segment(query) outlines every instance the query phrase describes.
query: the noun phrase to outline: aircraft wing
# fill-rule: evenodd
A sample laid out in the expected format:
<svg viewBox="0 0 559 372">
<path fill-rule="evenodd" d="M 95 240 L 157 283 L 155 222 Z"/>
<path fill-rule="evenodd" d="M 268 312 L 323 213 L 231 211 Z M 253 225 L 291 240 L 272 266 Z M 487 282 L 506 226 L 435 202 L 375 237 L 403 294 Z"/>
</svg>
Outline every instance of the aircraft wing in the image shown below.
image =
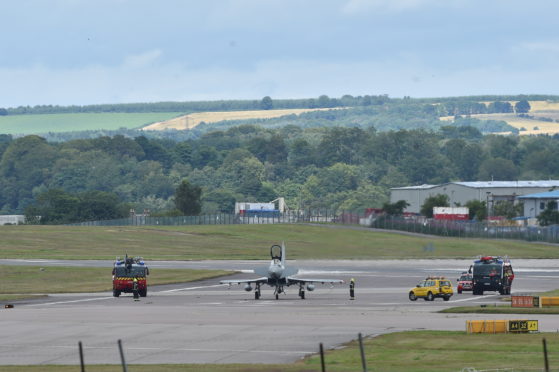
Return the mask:
<svg viewBox="0 0 559 372">
<path fill-rule="evenodd" d="M 220 284 L 238 284 L 265 283 L 268 281 L 268 277 L 262 277 L 260 278 L 252 279 L 248 279 L 228 280 L 222 280 L 221 279 Z"/>
<path fill-rule="evenodd" d="M 289 277 L 287 278 L 291 285 L 292 284 L 297 284 L 304 283 L 302 284 L 311 283 L 319 283 L 326 284 L 324 283 L 335 284 L 340 284 L 345 282 L 343 280 L 335 279 L 325 279 L 297 278 Z"/>
</svg>

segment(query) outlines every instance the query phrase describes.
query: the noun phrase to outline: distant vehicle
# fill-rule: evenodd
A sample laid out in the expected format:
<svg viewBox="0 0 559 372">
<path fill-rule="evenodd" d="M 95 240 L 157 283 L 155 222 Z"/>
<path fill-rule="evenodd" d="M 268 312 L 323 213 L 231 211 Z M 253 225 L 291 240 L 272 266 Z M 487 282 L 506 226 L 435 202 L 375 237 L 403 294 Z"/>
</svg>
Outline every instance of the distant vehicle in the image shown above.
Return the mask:
<svg viewBox="0 0 559 372">
<path fill-rule="evenodd" d="M 474 265 L 470 266 L 469 273 L 473 273 L 473 295 L 483 295 L 484 291 L 497 291 L 502 295 L 511 293 L 511 288 L 514 277 L 513 269 L 510 260 L 507 258 L 488 256 L 484 256 L 474 261 Z"/>
<path fill-rule="evenodd" d="M 129 258 L 127 255 L 124 260 L 116 258 L 112 272 L 113 278 L 113 297 L 119 297 L 121 293 L 133 293 L 135 289 L 134 286 L 134 278 L 138 279 L 136 284 L 138 293 L 141 297 L 147 297 L 147 275 L 149 275 L 149 270 L 141 257 Z"/>
<path fill-rule="evenodd" d="M 458 283 L 457 288 L 457 293 L 460 294 L 464 291 L 472 291 L 473 289 L 473 277 L 470 273 L 466 272 L 462 272 L 461 276 L 457 279 Z"/>
<path fill-rule="evenodd" d="M 313 291 L 315 287 L 314 283 L 343 283 L 343 280 L 331 279 L 301 279 L 292 277 L 298 273 L 298 269 L 294 267 L 285 266 L 286 255 L 285 254 L 285 244 L 280 245 L 272 245 L 270 249 L 270 254 L 272 259 L 269 266 L 258 267 L 254 269 L 254 273 L 263 277 L 262 278 L 242 280 L 223 280 L 219 282 L 222 284 L 245 284 L 244 289 L 248 292 L 252 291 L 251 283 L 255 285 L 255 299 L 258 300 L 261 296 L 261 285 L 266 284 L 275 288 L 274 294 L 276 299 L 279 299 L 279 294 L 285 293 L 284 287 L 288 287 L 292 285 L 299 285 L 299 298 L 305 299 L 305 284 L 308 291 Z"/>
<path fill-rule="evenodd" d="M 425 301 L 434 301 L 435 298 L 443 298 L 444 301 L 449 301 L 453 294 L 453 290 L 452 286 L 451 281 L 442 276 L 432 277 L 430 276 L 425 279 L 417 284 L 414 288 L 410 289 L 409 294 L 409 298 L 411 301 L 415 301 L 419 298 L 424 298 Z"/>
</svg>

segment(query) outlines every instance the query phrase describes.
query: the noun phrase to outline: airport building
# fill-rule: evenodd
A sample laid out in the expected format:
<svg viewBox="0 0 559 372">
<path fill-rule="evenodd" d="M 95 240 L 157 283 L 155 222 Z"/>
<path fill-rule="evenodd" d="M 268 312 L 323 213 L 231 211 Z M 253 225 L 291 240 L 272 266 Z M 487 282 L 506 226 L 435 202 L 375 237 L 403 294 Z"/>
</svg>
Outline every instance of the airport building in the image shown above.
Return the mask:
<svg viewBox="0 0 559 372">
<path fill-rule="evenodd" d="M 406 208 L 406 212 L 415 213 L 419 213 L 422 206 L 427 198 L 440 194 L 448 195 L 450 207 L 459 205 L 463 206 L 469 201 L 474 200 L 485 201 L 490 208 L 495 202 L 503 200 L 516 201 L 519 196 L 541 193 L 559 189 L 559 180 L 549 180 L 547 181 L 487 181 L 465 182 L 453 182 L 437 185 L 427 185 L 411 186 L 391 188 L 390 202 L 394 203 L 400 200 L 404 200 L 410 205 Z M 539 210 L 536 215 L 542 212 Z"/>
<path fill-rule="evenodd" d="M 528 218 L 535 218 L 545 210 L 549 202 L 555 202 L 558 209 L 559 205 L 559 190 L 553 190 L 555 191 L 544 192 L 519 196 L 517 199 L 523 203 L 524 211 L 524 216 Z"/>
<path fill-rule="evenodd" d="M 8 224 L 12 225 L 16 225 L 25 223 L 25 216 L 23 215 L 0 215 L 0 225 L 8 225 Z"/>
</svg>

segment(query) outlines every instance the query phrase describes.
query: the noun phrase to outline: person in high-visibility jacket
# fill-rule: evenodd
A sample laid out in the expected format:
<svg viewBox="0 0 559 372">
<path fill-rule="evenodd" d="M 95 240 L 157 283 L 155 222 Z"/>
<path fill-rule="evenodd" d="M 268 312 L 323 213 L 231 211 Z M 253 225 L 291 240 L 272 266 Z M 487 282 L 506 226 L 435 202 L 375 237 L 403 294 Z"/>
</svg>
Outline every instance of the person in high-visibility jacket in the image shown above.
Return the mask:
<svg viewBox="0 0 559 372">
<path fill-rule="evenodd" d="M 353 278 L 351 278 L 349 286 L 350 294 L 350 300 L 354 300 L 355 294 L 355 279 Z"/>
<path fill-rule="evenodd" d="M 138 281 L 137 277 L 134 277 L 133 280 L 133 297 L 135 300 L 139 299 L 138 282 Z"/>
</svg>

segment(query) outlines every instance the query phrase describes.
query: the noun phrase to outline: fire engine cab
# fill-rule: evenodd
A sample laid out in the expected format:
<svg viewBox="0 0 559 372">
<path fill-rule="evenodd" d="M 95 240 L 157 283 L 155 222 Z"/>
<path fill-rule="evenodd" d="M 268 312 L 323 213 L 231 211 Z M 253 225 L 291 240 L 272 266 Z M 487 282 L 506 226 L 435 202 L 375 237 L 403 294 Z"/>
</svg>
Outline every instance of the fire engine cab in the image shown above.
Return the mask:
<svg viewBox="0 0 559 372">
<path fill-rule="evenodd" d="M 112 273 L 113 277 L 113 297 L 119 297 L 121 293 L 134 293 L 135 290 L 142 297 L 147 297 L 147 282 L 146 278 L 149 274 L 149 270 L 141 257 L 129 258 L 127 255 L 123 261 L 117 257 L 115 261 Z"/>
<path fill-rule="evenodd" d="M 473 295 L 483 295 L 484 291 L 497 291 L 502 295 L 506 295 L 511 293 L 511 288 L 514 277 L 514 274 L 510 260 L 506 257 L 483 256 L 476 260 L 469 270 L 469 273 L 473 273 Z"/>
</svg>

